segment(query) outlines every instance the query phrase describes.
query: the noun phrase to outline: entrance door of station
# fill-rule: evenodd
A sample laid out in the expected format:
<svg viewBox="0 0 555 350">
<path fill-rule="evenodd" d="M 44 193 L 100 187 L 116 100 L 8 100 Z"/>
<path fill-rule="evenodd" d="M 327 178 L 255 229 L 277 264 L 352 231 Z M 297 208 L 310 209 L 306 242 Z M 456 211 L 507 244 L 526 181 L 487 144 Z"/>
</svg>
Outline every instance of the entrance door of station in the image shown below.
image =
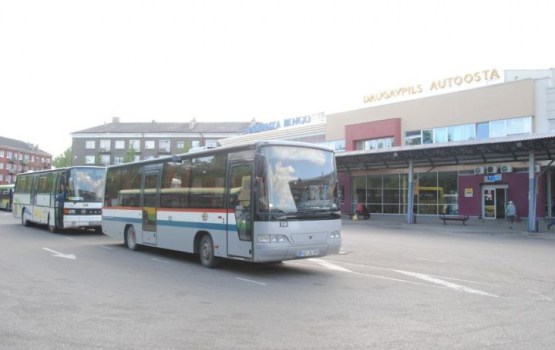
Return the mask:
<svg viewBox="0 0 555 350">
<path fill-rule="evenodd" d="M 508 185 L 488 185 L 482 187 L 481 196 L 482 218 L 486 219 L 490 219 L 505 218 L 505 208 L 507 195 Z"/>
</svg>

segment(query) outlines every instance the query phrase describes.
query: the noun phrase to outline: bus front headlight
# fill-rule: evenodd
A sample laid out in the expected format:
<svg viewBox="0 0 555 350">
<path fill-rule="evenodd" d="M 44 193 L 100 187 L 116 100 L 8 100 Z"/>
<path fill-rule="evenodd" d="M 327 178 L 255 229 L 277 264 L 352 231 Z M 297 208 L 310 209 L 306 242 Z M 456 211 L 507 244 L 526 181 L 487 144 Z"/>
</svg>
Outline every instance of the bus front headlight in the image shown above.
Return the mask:
<svg viewBox="0 0 555 350">
<path fill-rule="evenodd" d="M 258 237 L 257 242 L 260 244 L 276 244 L 283 243 L 287 241 L 287 237 L 285 235 L 281 234 L 259 234 Z"/>
</svg>

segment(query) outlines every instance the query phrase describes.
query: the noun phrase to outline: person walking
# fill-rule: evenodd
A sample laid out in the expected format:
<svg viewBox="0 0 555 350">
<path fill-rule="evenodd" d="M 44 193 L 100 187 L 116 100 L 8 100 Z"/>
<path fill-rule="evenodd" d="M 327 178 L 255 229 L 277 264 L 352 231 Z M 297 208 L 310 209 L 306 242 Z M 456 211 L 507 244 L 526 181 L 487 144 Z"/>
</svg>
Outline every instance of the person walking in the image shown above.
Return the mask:
<svg viewBox="0 0 555 350">
<path fill-rule="evenodd" d="M 516 207 L 514 203 L 510 200 L 507 205 L 506 208 L 506 219 L 512 223 L 515 221 L 516 217 Z"/>
</svg>

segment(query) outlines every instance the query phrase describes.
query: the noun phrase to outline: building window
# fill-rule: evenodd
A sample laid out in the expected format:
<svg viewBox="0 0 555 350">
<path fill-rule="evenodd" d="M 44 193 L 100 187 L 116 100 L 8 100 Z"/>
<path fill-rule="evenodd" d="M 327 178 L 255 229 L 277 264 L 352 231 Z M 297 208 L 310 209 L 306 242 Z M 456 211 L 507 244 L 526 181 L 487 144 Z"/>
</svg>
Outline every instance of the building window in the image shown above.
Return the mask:
<svg viewBox="0 0 555 350">
<path fill-rule="evenodd" d="M 145 143 L 145 149 L 155 149 L 155 141 L 153 140 L 146 140 Z"/>
<path fill-rule="evenodd" d="M 531 117 L 524 117 L 522 118 L 515 118 L 506 120 L 506 124 L 507 136 L 509 135 L 524 134 L 528 134 L 532 133 L 532 122 Z"/>
<path fill-rule="evenodd" d="M 455 141 L 462 141 L 473 140 L 476 138 L 475 133 L 476 129 L 474 124 L 468 124 L 466 125 L 462 125 L 450 127 L 448 129 L 448 138 L 450 142 Z"/>
<path fill-rule="evenodd" d="M 125 141 L 123 140 L 115 140 L 114 145 L 115 143 L 115 149 L 125 149 Z"/>
<path fill-rule="evenodd" d="M 110 151 L 111 149 L 111 140 L 100 140 L 99 142 L 99 146 L 101 151 Z"/>
<path fill-rule="evenodd" d="M 159 140 L 159 151 L 162 152 L 170 152 L 170 144 L 171 146 L 170 140 Z"/>
<path fill-rule="evenodd" d="M 408 174 L 398 173 L 390 174 L 359 176 L 353 177 L 351 210 L 353 213 L 358 203 L 364 204 L 371 213 L 402 214 L 407 214 Z M 457 184 L 458 174 L 455 170 L 447 172 L 430 172 L 417 174 L 418 181 L 416 181 L 414 191 L 415 200 L 413 204 L 415 213 L 422 214 L 436 215 L 440 213 L 458 214 L 458 189 Z"/>
<path fill-rule="evenodd" d="M 205 141 L 207 148 L 216 148 L 218 146 L 217 141 L 218 140 L 207 140 Z"/>
<path fill-rule="evenodd" d="M 0 157 L 4 158 L 4 150 L 0 150 Z"/>
<path fill-rule="evenodd" d="M 110 165 L 110 158 L 111 158 L 109 154 L 105 155 L 101 155 L 101 160 L 100 158 L 101 164 L 101 165 L 108 166 L 106 165 Z"/>
<path fill-rule="evenodd" d="M 418 145 L 422 144 L 422 139 L 421 132 L 420 130 L 418 131 L 411 131 L 406 133 L 405 136 L 405 144 L 408 145 Z"/>
<path fill-rule="evenodd" d="M 197 148 L 201 146 L 200 141 L 201 140 L 192 140 L 191 143 L 191 147 L 193 148 Z"/>
<path fill-rule="evenodd" d="M 480 140 L 489 138 L 490 133 L 489 132 L 489 123 L 478 123 L 476 126 L 476 138 Z"/>
<path fill-rule="evenodd" d="M 96 156 L 92 155 L 88 155 L 86 156 L 85 157 L 85 164 L 87 164 L 91 165 L 95 164 L 96 158 Z"/>
<path fill-rule="evenodd" d="M 129 149 L 132 149 L 136 151 L 136 152 L 140 152 L 140 140 L 129 140 Z"/>
<path fill-rule="evenodd" d="M 531 117 L 519 117 L 492 121 L 484 123 L 458 125 L 453 126 L 411 131 L 405 133 L 405 145 L 417 145 L 431 143 L 441 143 L 459 141 L 465 141 L 479 139 L 486 139 L 492 137 L 503 137 L 511 135 L 524 134 L 530 134 L 532 131 L 532 121 Z M 555 122 L 550 122 L 550 130 L 555 130 Z"/>
<path fill-rule="evenodd" d="M 357 150 L 369 150 L 376 149 L 389 148 L 393 147 L 393 143 L 394 141 L 393 137 L 386 137 L 388 138 L 383 138 L 357 141 Z"/>
<path fill-rule="evenodd" d="M 115 156 L 114 159 L 114 164 L 122 164 L 123 162 L 123 157 L 121 156 Z"/>
<path fill-rule="evenodd" d="M 336 151 L 345 151 L 345 140 L 339 140 L 337 141 L 330 141 L 319 143 L 320 145 L 325 146 L 331 148 Z"/>
<path fill-rule="evenodd" d="M 95 149 L 96 147 L 96 141 L 92 140 L 87 140 L 85 144 L 85 148 L 88 149 Z"/>
<path fill-rule="evenodd" d="M 434 142 L 434 130 L 432 129 L 422 130 L 422 143 L 425 144 L 430 144 Z"/>
<path fill-rule="evenodd" d="M 514 118 L 494 121 L 490 122 L 490 137 L 502 137 L 511 135 L 524 134 L 528 134 L 532 132 L 532 125 L 531 117 L 524 117 L 520 118 Z"/>
<path fill-rule="evenodd" d="M 176 142 L 176 148 L 179 150 L 184 150 L 185 146 L 185 141 L 181 140 Z"/>
</svg>

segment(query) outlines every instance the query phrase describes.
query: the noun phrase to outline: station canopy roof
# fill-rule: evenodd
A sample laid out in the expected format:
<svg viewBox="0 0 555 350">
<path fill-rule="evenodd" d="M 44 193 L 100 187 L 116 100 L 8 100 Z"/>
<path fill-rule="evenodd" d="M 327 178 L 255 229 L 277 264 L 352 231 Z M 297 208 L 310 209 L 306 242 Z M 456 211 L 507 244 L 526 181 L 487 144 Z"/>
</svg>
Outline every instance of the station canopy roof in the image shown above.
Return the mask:
<svg viewBox="0 0 555 350">
<path fill-rule="evenodd" d="M 412 146 L 403 146 L 373 150 L 361 150 L 336 153 L 336 161 L 339 172 L 345 172 L 365 170 L 397 169 L 409 167 L 409 162 L 412 158 L 414 167 L 432 167 L 454 165 L 500 163 L 521 161 L 525 162 L 529 161 L 530 151 L 534 151 L 534 161 L 542 161 L 555 159 L 555 133 L 553 133 L 517 135 L 499 138 L 492 138 L 484 140 L 474 140 L 436 144 L 427 144 Z"/>
</svg>

